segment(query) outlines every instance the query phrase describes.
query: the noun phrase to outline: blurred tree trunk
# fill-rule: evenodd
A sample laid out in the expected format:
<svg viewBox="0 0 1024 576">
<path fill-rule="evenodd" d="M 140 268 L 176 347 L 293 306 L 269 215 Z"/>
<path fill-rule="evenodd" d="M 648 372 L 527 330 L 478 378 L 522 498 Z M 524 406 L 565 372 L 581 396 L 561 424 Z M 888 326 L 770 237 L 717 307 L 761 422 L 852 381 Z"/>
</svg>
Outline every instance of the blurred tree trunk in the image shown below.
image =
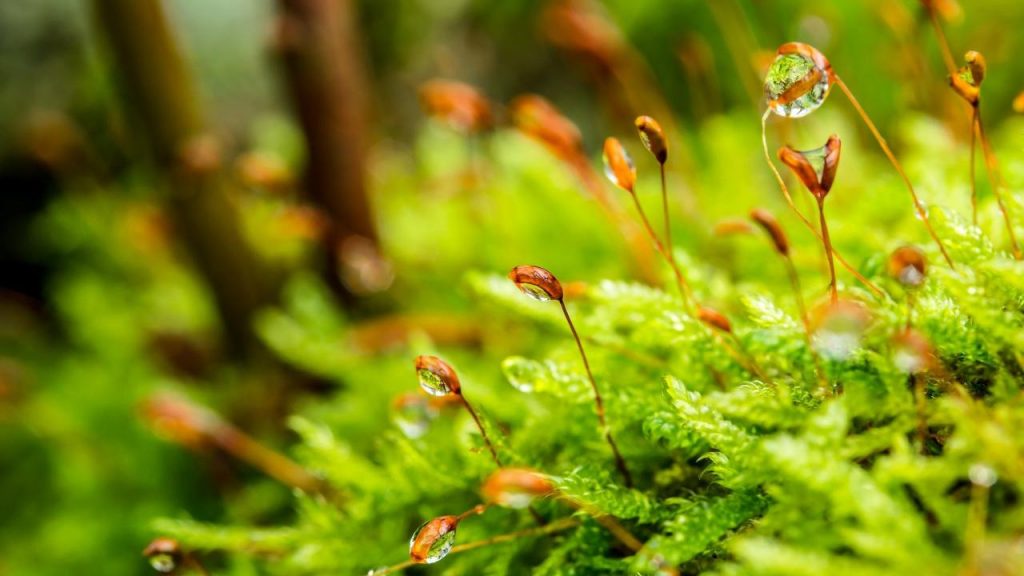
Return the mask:
<svg viewBox="0 0 1024 576">
<path fill-rule="evenodd" d="M 332 224 L 326 247 L 331 285 L 339 289 L 340 246 L 348 237 L 361 237 L 376 245 L 377 237 L 366 186 L 366 162 L 368 143 L 367 85 L 362 63 L 355 9 L 352 0 L 277 0 L 278 11 L 273 46 L 282 62 L 287 88 L 304 133 L 307 149 L 306 185 L 311 197 L 330 217 Z"/>
<path fill-rule="evenodd" d="M 127 106 L 135 113 L 141 131 L 170 189 L 169 206 L 179 233 L 186 243 L 197 266 L 211 288 L 221 317 L 229 349 L 236 353 L 250 349 L 255 342 L 250 329 L 250 317 L 255 310 L 274 296 L 276 285 L 274 277 L 244 239 L 239 216 L 220 173 L 220 154 L 217 141 L 207 133 L 192 78 L 174 39 L 160 0 L 91 0 L 99 35 L 107 42 Z"/>
</svg>

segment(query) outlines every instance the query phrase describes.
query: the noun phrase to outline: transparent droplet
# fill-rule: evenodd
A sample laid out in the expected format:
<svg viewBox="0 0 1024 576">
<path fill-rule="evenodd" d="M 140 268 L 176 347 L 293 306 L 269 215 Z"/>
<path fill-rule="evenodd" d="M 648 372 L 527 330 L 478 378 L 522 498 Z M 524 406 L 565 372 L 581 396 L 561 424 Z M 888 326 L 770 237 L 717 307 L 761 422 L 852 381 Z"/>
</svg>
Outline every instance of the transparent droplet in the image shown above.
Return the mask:
<svg viewBox="0 0 1024 576">
<path fill-rule="evenodd" d="M 405 394 L 397 398 L 393 405 L 392 419 L 406 437 L 413 439 L 421 438 L 429 429 L 431 423 L 438 415 L 437 409 L 431 405 L 429 399 L 419 394 Z"/>
<path fill-rule="evenodd" d="M 898 277 L 898 281 L 905 286 L 920 286 L 924 280 L 924 274 L 919 269 L 914 266 L 909 265 L 900 270 Z"/>
<path fill-rule="evenodd" d="M 550 301 L 552 299 L 548 293 L 540 287 L 532 284 L 524 283 L 517 283 L 518 288 L 524 293 L 535 300 L 542 301 Z"/>
<path fill-rule="evenodd" d="M 421 552 L 422 563 L 431 564 L 435 563 L 446 557 L 453 546 L 456 535 L 456 523 L 439 523 L 437 518 L 423 524 L 415 531 L 410 541 L 410 550 L 416 559 L 416 554 Z M 426 534 L 431 540 L 422 542 L 417 541 L 426 529 L 437 534 Z M 416 549 L 418 545 L 424 545 L 427 549 L 420 552 Z"/>
<path fill-rule="evenodd" d="M 429 395 L 441 397 L 449 394 L 451 390 L 447 383 L 438 375 L 430 370 L 426 369 L 418 369 L 417 373 L 419 384 Z"/>
<path fill-rule="evenodd" d="M 808 115 L 823 104 L 828 94 L 830 86 L 828 72 L 818 68 L 810 58 L 801 54 L 782 54 L 777 57 L 769 69 L 764 86 L 765 96 L 772 111 L 779 116 L 797 118 Z M 796 88 L 796 93 L 786 93 L 792 88 Z"/>
<path fill-rule="evenodd" d="M 855 304 L 841 303 L 831 305 L 824 313 L 820 322 L 815 330 L 813 343 L 816 350 L 825 358 L 840 361 L 848 359 L 860 346 L 863 333 L 867 326 L 868 320 L 866 313 L 862 308 Z"/>
<path fill-rule="evenodd" d="M 159 553 L 150 556 L 149 561 L 152 568 L 158 572 L 163 573 L 171 573 L 177 566 L 174 556 L 167 553 Z"/>
<path fill-rule="evenodd" d="M 379 574 L 383 574 L 387 572 L 389 568 L 388 566 L 381 566 L 368 570 L 365 576 L 374 576 Z"/>
<path fill-rule="evenodd" d="M 535 390 L 537 383 L 546 377 L 547 371 L 542 363 L 519 356 L 513 356 L 505 359 L 502 363 L 502 370 L 511 385 L 522 393 L 531 393 Z"/>
<path fill-rule="evenodd" d="M 822 176 L 824 171 L 826 158 L 829 152 L 827 144 L 818 148 L 801 151 L 800 152 L 812 167 L 819 182 L 822 180 Z"/>
<path fill-rule="evenodd" d="M 636 176 L 636 171 L 635 164 L 631 156 L 622 146 L 617 148 L 627 172 L 623 173 L 616 171 L 615 165 L 606 153 L 601 154 L 606 178 L 613 184 L 618 187 L 628 190 L 633 189 L 633 184 L 631 180 L 635 180 Z"/>
<path fill-rule="evenodd" d="M 922 357 L 917 351 L 906 347 L 898 347 L 893 354 L 893 362 L 897 369 L 908 374 L 914 374 L 922 371 L 927 366 L 927 359 Z"/>
<path fill-rule="evenodd" d="M 995 470 L 990 466 L 983 464 L 975 464 L 970 467 L 968 475 L 971 482 L 976 485 L 988 488 L 994 485 L 998 481 L 998 476 Z"/>
</svg>

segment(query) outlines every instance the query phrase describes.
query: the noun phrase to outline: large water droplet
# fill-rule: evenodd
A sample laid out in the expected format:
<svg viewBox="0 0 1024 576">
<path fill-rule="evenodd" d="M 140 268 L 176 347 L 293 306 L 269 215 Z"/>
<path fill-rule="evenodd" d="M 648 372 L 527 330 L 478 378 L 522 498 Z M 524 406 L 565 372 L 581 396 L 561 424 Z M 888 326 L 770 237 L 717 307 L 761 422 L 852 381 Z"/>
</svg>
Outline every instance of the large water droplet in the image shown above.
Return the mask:
<svg viewBox="0 0 1024 576">
<path fill-rule="evenodd" d="M 814 333 L 814 347 L 825 358 L 842 361 L 848 359 L 860 346 L 861 340 L 869 320 L 867 313 L 859 304 L 842 301 L 831 305 L 820 314 L 821 318 Z"/>
<path fill-rule="evenodd" d="M 149 561 L 152 568 L 158 572 L 163 573 L 171 573 L 177 566 L 174 556 L 168 553 L 159 553 L 150 556 Z"/>
<path fill-rule="evenodd" d="M 777 57 L 771 66 L 766 77 L 764 87 L 765 95 L 769 106 L 774 113 L 782 117 L 797 118 L 808 115 L 824 103 L 830 89 L 829 74 L 824 70 L 818 68 L 810 58 L 801 54 L 782 54 Z"/>
<path fill-rule="evenodd" d="M 444 396 L 450 393 L 451 390 L 446 381 L 429 369 L 422 368 L 417 370 L 418 381 L 423 390 L 433 396 Z"/>
<path fill-rule="evenodd" d="M 997 482 L 998 478 L 997 472 L 990 466 L 983 464 L 975 464 L 970 467 L 968 475 L 971 482 L 976 485 L 989 488 Z"/>
<path fill-rule="evenodd" d="M 538 382 L 547 377 L 548 372 L 541 363 L 530 359 L 518 356 L 513 356 L 505 359 L 502 363 L 502 370 L 511 385 L 522 393 L 532 393 L 535 389 Z"/>
<path fill-rule="evenodd" d="M 418 527 L 410 540 L 410 554 L 413 560 L 422 563 L 430 564 L 438 562 L 447 556 L 453 546 L 456 535 L 457 520 L 452 515 L 431 520 Z"/>
<path fill-rule="evenodd" d="M 534 299 L 540 301 L 550 301 L 552 299 L 548 293 L 540 287 L 532 284 L 524 283 L 516 283 L 517 287 L 525 294 Z"/>
</svg>

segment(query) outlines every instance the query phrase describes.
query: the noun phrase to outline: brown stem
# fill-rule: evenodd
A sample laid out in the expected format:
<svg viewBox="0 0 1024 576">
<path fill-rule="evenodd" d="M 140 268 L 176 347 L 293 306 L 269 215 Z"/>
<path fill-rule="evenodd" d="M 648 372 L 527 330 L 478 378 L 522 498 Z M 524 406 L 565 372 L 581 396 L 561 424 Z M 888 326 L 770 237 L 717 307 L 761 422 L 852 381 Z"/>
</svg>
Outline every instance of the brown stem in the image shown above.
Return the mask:
<svg viewBox="0 0 1024 576">
<path fill-rule="evenodd" d="M 202 576 L 209 576 L 209 573 L 204 566 L 194 554 L 189 552 L 184 555 L 184 563 L 187 569 L 190 569 Z"/>
<path fill-rule="evenodd" d="M 976 132 L 974 127 L 978 120 L 978 106 L 972 106 L 970 136 L 970 167 L 969 171 L 970 175 L 972 215 L 972 222 L 976 227 L 978 224 L 977 197 L 976 172 Z"/>
<path fill-rule="evenodd" d="M 244 461 L 285 485 L 310 493 L 322 493 L 325 488 L 321 480 L 311 474 L 304 468 L 286 456 L 267 447 L 250 436 L 226 422 L 222 422 L 211 432 L 211 438 L 216 445 L 239 460 Z"/>
<path fill-rule="evenodd" d="M 838 302 L 838 294 L 837 283 L 833 259 L 831 242 L 824 211 L 824 196 L 817 199 L 820 226 L 822 234 L 822 240 L 827 259 L 830 276 L 830 295 L 832 303 Z"/>
<path fill-rule="evenodd" d="M 472 417 L 484 440 L 490 452 L 495 463 L 499 468 L 504 467 L 491 440 L 482 422 L 477 413 L 465 397 L 460 392 L 459 397 L 466 409 Z"/>
<path fill-rule="evenodd" d="M 814 363 L 815 371 L 819 386 L 821 389 L 822 393 L 826 393 L 830 388 L 822 366 L 820 357 L 813 345 L 811 326 L 807 308 L 803 296 L 798 274 L 795 266 L 789 254 L 784 254 L 783 258 L 789 279 L 798 308 L 803 326 L 803 332 L 808 349 Z"/>
<path fill-rule="evenodd" d="M 660 173 L 660 177 L 664 226 L 665 242 L 668 252 L 671 264 L 673 268 L 677 267 L 675 260 L 671 231 L 668 194 L 667 192 L 665 168 L 664 163 L 659 163 Z"/>
<path fill-rule="evenodd" d="M 997 160 L 995 156 L 989 140 L 986 135 L 980 113 L 980 106 L 975 105 L 974 123 L 981 143 L 987 171 L 992 189 L 1005 222 L 1014 257 L 1019 260 L 1024 257 L 1019 246 L 1009 213 L 1003 199 L 1002 190 L 1002 181 Z"/>
<path fill-rule="evenodd" d="M 948 74 L 952 75 L 956 73 L 956 68 L 955 61 L 945 34 L 941 26 L 937 12 L 932 5 L 926 5 L 926 9 L 937 39 L 945 66 L 947 70 Z"/>
<path fill-rule="evenodd" d="M 565 318 L 574 338 L 584 365 L 593 392 L 599 424 L 602 430 L 603 434 L 613 453 L 617 467 L 624 478 L 625 483 L 628 488 L 633 486 L 632 478 L 625 461 L 618 449 L 606 420 L 603 400 L 592 372 L 580 338 L 572 321 L 563 299 L 558 299 Z"/>
<path fill-rule="evenodd" d="M 928 232 L 939 248 L 948 265 L 954 269 L 954 264 L 945 247 L 932 226 L 927 213 L 920 201 L 914 188 L 909 178 L 875 125 L 842 79 L 837 75 L 833 74 L 836 83 L 844 93 L 867 126 L 886 156 L 902 178 L 910 194 L 918 215 L 926 227 Z"/>
<path fill-rule="evenodd" d="M 562 518 L 544 526 L 521 530 L 455 546 L 449 551 L 449 555 L 456 554 L 482 547 L 516 540 L 520 538 L 550 534 L 578 526 L 580 522 L 575 518 Z M 379 570 L 374 570 L 369 573 L 373 576 L 381 576 L 398 572 L 418 564 L 410 559 L 401 563 Z"/>
<path fill-rule="evenodd" d="M 796 206 L 781 174 L 775 166 L 768 151 L 766 133 L 766 125 L 767 119 L 772 112 L 769 108 L 762 117 L 762 144 L 764 157 L 772 172 L 788 205 L 803 223 L 808 230 L 821 241 L 821 235 L 817 229 L 799 210 Z M 859 282 L 880 298 L 884 298 L 885 294 L 881 289 L 861 274 L 837 251 L 833 248 L 832 253 L 842 266 L 848 270 Z"/>
<path fill-rule="evenodd" d="M 920 446 L 920 450 L 922 454 L 926 454 L 926 445 L 928 433 L 928 428 L 926 418 L 926 401 L 924 387 L 924 381 L 920 374 L 916 373 L 912 376 L 913 380 L 915 404 L 917 415 L 917 433 Z"/>
<path fill-rule="evenodd" d="M 367 190 L 366 175 L 368 140 L 367 84 L 361 60 L 354 1 L 349 0 L 277 0 L 277 14 L 274 48 L 282 63 L 287 89 L 303 132 L 307 151 L 306 184 L 311 197 L 330 216 L 333 226 L 327 240 L 328 267 L 332 286 L 342 289 L 337 276 L 339 261 L 336 252 L 344 238 L 356 236 L 376 242 L 377 236 Z"/>
<path fill-rule="evenodd" d="M 138 118 L 137 123 L 164 179 L 173 190 L 168 199 L 170 211 L 200 272 L 209 284 L 225 329 L 229 347 L 236 353 L 259 348 L 250 330 L 250 316 L 274 297 L 278 279 L 257 256 L 245 239 L 238 212 L 219 173 L 219 160 L 216 142 L 208 136 L 193 81 L 159 0 L 91 0 L 95 23 L 109 50 L 127 103 Z"/>
<path fill-rule="evenodd" d="M 644 227 L 657 250 L 667 262 L 672 270 L 681 296 L 688 312 L 693 313 L 694 298 L 692 291 L 681 270 L 668 249 L 664 245 L 660 240 L 654 230 L 642 207 L 636 194 L 630 193 L 637 211 Z"/>
</svg>

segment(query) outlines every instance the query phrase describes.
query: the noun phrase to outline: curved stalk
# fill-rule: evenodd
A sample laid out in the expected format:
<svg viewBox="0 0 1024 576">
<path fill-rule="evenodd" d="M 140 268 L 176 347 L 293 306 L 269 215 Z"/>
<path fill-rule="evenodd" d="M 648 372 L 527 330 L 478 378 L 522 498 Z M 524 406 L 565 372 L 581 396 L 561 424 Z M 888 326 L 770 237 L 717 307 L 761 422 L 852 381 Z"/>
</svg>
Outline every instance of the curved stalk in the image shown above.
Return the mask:
<svg viewBox="0 0 1024 576">
<path fill-rule="evenodd" d="M 1005 223 L 1015 259 L 1019 260 L 1024 258 L 1018 243 L 1016 236 L 1001 190 L 1002 182 L 997 160 L 992 149 L 991 144 L 985 133 L 979 107 L 975 104 L 974 125 L 981 143 L 983 154 L 992 189 Z"/>
<path fill-rule="evenodd" d="M 821 235 L 816 228 L 797 208 L 781 174 L 775 166 L 767 147 L 766 126 L 767 119 L 772 112 L 769 108 L 762 117 L 762 141 L 764 157 L 771 170 L 788 205 L 809 230 L 821 241 Z M 885 294 L 881 289 L 861 274 L 837 251 L 833 248 L 831 252 L 841 265 L 845 268 L 863 285 L 880 298 L 884 298 Z"/>
</svg>

